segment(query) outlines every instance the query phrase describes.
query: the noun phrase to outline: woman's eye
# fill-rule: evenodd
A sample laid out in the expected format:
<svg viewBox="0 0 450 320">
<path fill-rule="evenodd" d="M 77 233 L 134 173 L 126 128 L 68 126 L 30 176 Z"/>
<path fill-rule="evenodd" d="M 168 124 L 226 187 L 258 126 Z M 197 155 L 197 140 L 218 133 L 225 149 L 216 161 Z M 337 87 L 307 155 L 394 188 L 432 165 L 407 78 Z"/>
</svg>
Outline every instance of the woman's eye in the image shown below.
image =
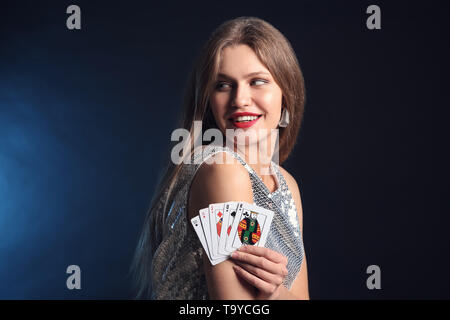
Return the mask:
<svg viewBox="0 0 450 320">
<path fill-rule="evenodd" d="M 261 83 L 258 85 L 261 85 L 267 83 L 265 80 L 260 79 L 256 79 L 252 81 L 255 83 L 259 83 L 257 82 Z"/>
<path fill-rule="evenodd" d="M 216 89 L 224 89 L 228 88 L 225 86 L 229 86 L 229 84 L 224 82 L 219 82 L 218 84 L 217 82 Z"/>
<path fill-rule="evenodd" d="M 233 88 L 233 85 L 229 83 L 225 82 L 218 82 L 216 86 L 216 89 L 219 90 L 224 90 L 228 89 Z M 268 83 L 268 81 L 261 79 L 253 79 L 251 82 L 251 84 L 255 84 L 256 86 L 260 86 L 264 84 Z"/>
</svg>

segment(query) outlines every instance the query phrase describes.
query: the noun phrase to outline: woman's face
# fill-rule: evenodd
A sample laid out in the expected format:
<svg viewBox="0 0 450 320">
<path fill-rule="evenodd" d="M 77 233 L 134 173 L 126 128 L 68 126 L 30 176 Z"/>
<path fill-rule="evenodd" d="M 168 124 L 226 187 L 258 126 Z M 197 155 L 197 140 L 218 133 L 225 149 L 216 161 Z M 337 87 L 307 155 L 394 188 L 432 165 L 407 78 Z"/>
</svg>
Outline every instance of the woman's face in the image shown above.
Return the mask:
<svg viewBox="0 0 450 320">
<path fill-rule="evenodd" d="M 225 129 L 241 129 L 245 131 L 252 130 L 267 129 L 269 134 L 271 129 L 276 129 L 281 116 L 282 98 L 282 93 L 281 89 L 265 66 L 264 66 L 250 47 L 246 45 L 239 45 L 235 46 L 230 46 L 223 49 L 219 71 L 210 100 L 212 111 L 218 128 L 225 134 Z"/>
</svg>

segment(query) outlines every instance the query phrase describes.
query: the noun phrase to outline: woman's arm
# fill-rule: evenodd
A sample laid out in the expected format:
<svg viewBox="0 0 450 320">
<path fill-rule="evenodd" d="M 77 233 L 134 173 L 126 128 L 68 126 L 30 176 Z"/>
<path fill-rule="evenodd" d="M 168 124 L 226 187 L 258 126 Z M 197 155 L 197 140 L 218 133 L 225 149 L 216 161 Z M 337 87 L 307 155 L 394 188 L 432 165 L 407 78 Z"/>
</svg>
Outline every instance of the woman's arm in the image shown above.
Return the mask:
<svg viewBox="0 0 450 320">
<path fill-rule="evenodd" d="M 282 282 L 287 273 L 286 264 L 288 259 L 279 253 L 269 249 L 250 246 L 246 246 L 238 255 L 215 266 L 211 265 L 204 252 L 204 266 L 210 299 L 306 299 L 304 286 L 305 282 L 299 274 L 290 292 L 283 286 Z M 198 211 L 212 203 L 235 201 L 253 202 L 253 197 L 251 183 L 248 173 L 244 167 L 235 161 L 233 164 L 203 164 L 199 169 L 192 183 L 189 196 L 188 209 L 189 219 L 197 215 Z M 232 156 L 225 153 L 226 158 Z M 307 268 L 302 266 L 302 272 Z"/>
<path fill-rule="evenodd" d="M 241 201 L 253 203 L 253 199 L 252 188 L 250 178 L 247 170 L 233 158 L 233 164 L 211 164 L 203 163 L 198 170 L 190 188 L 188 204 L 188 212 L 189 220 L 193 217 L 197 215 L 199 210 L 206 207 L 212 203 L 220 203 L 230 201 Z M 214 266 L 211 265 L 207 257 L 206 253 L 204 253 L 204 270 L 207 282 L 210 299 L 255 299 L 256 295 L 255 288 L 237 275 L 233 268 L 236 264 L 230 259 L 225 261 Z M 223 155 L 225 162 L 231 155 L 225 153 L 216 155 L 219 156 Z"/>
</svg>

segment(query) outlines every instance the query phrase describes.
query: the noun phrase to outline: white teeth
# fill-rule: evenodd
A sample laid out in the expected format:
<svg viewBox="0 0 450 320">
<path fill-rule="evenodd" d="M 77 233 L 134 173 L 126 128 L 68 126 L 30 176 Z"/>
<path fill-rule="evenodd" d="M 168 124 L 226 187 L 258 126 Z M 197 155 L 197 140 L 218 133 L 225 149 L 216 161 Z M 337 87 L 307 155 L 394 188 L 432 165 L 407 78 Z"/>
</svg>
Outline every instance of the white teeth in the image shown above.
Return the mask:
<svg viewBox="0 0 450 320">
<path fill-rule="evenodd" d="M 235 121 L 252 121 L 258 118 L 258 116 L 242 116 L 235 118 Z"/>
</svg>

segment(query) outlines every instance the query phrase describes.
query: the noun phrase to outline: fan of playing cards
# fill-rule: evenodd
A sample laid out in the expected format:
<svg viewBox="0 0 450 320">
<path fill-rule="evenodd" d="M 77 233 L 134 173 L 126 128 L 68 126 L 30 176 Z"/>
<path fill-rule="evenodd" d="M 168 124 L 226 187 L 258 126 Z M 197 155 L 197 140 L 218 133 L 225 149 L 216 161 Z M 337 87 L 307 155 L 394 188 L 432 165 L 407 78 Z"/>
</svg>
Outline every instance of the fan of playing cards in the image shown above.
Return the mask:
<svg viewBox="0 0 450 320">
<path fill-rule="evenodd" d="M 230 254 L 241 246 L 246 245 L 264 246 L 269 232 L 274 213 L 264 208 L 244 202 L 211 203 L 209 207 L 199 210 L 199 215 L 190 220 L 212 265 L 215 265 L 229 258 Z"/>
</svg>

